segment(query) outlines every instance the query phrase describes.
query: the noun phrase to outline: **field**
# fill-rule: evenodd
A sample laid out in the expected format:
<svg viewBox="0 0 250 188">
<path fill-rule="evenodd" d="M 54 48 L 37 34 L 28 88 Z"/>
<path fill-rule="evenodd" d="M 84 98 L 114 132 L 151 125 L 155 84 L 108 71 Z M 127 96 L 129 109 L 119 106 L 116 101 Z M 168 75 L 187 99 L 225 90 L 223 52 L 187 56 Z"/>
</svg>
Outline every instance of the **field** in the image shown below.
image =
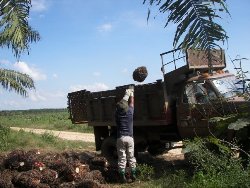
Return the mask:
<svg viewBox="0 0 250 188">
<path fill-rule="evenodd" d="M 195 152 L 190 154 L 188 160 L 182 157 L 172 156 L 166 151 L 163 155 L 151 156 L 147 153 L 140 153 L 137 158 L 138 180 L 134 183 L 120 184 L 118 181 L 118 175 L 117 168 L 114 162 L 107 162 L 95 149 L 93 142 L 72 141 L 62 140 L 48 132 L 39 135 L 21 130 L 19 131 L 13 131 L 9 127 L 19 127 L 40 128 L 52 130 L 71 131 L 86 132 L 91 133 L 93 130 L 85 125 L 72 125 L 68 117 L 67 109 L 45 109 L 43 110 L 15 111 L 4 111 L 0 112 L 0 152 L 0 187 L 10 187 L 14 185 L 17 187 L 108 187 L 116 188 L 124 187 L 143 187 L 147 188 L 162 187 L 187 188 L 194 187 L 250 187 L 250 170 L 249 166 L 243 166 L 240 158 L 234 158 L 230 153 L 226 153 L 223 147 L 216 153 L 207 149 L 205 141 L 201 139 L 197 139 L 193 141 L 188 141 L 189 146 L 195 148 Z M 129 177 L 129 170 L 126 175 Z"/>
<path fill-rule="evenodd" d="M 38 110 L 29 110 L 7 111 L 0 111 L 0 123 L 5 126 L 12 127 L 36 128 L 46 129 L 51 130 L 67 131 L 86 132 L 93 132 L 92 128 L 87 126 L 87 124 L 81 124 L 75 125 L 71 123 L 67 109 L 42 109 Z"/>
</svg>

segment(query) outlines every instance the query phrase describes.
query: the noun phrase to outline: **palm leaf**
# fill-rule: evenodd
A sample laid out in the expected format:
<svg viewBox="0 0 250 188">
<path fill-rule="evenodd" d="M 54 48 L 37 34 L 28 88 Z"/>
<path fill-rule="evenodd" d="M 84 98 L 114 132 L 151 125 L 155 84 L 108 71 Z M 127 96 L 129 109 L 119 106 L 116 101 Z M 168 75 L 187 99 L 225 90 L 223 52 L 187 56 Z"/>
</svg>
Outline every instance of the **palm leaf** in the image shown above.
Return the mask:
<svg viewBox="0 0 250 188">
<path fill-rule="evenodd" d="M 168 13 L 167 22 L 166 20 L 165 28 L 171 22 L 177 24 L 177 28 L 175 34 L 173 42 L 173 48 L 182 48 L 184 51 L 188 48 L 197 48 L 204 49 L 208 51 L 217 47 L 221 47 L 216 42 L 222 41 L 226 41 L 228 37 L 224 29 L 215 21 L 222 18 L 217 14 L 217 10 L 225 10 L 225 12 L 229 14 L 225 1 L 226 0 L 205 0 L 207 1 L 199 0 L 166 0 L 163 2 L 160 0 L 144 0 L 143 3 L 149 2 L 150 6 L 155 4 L 159 6 L 159 11 L 163 13 Z M 150 10 L 147 14 L 150 15 Z M 218 9 L 214 8 L 218 7 Z"/>
<path fill-rule="evenodd" d="M 26 89 L 33 89 L 35 88 L 33 80 L 26 74 L 21 73 L 13 70 L 4 69 L 0 69 L 0 83 L 4 89 L 11 91 L 13 90 L 19 94 L 20 94 L 25 97 L 28 95 L 26 94 L 28 94 Z"/>
<path fill-rule="evenodd" d="M 39 33 L 31 28 L 28 23 L 29 11 L 31 4 L 31 0 L 1 0 L 0 3 L 0 14 L 1 18 L 0 25 L 0 46 L 3 47 L 7 46 L 7 47 L 12 49 L 15 56 L 19 57 L 22 52 L 26 50 L 29 52 L 29 43 L 36 42 L 41 39 Z"/>
</svg>

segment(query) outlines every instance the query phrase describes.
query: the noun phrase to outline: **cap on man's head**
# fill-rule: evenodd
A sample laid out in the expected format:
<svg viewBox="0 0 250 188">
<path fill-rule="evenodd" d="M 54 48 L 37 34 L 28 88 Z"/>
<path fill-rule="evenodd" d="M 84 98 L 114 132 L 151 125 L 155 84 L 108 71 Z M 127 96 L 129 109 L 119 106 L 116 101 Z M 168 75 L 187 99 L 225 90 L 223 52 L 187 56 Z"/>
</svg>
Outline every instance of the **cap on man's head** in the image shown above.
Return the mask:
<svg viewBox="0 0 250 188">
<path fill-rule="evenodd" d="M 116 108 L 119 113 L 126 113 L 128 111 L 129 105 L 128 107 L 128 102 L 125 100 L 123 99 L 116 104 Z"/>
</svg>

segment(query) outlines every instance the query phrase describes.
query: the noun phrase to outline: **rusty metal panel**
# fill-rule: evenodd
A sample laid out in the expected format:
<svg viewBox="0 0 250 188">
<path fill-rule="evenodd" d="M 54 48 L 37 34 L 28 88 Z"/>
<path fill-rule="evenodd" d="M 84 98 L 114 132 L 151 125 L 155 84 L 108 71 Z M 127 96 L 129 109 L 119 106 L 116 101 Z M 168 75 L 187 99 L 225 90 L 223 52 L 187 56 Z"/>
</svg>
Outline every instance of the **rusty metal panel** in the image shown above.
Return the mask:
<svg viewBox="0 0 250 188">
<path fill-rule="evenodd" d="M 224 50 L 213 50 L 209 51 L 211 52 L 210 54 L 206 51 L 196 50 L 188 49 L 187 52 L 187 63 L 189 67 L 189 69 L 206 68 L 212 67 L 214 69 L 220 69 L 225 68 L 226 65 L 225 60 L 225 55 Z M 212 61 L 210 62 L 209 63 L 209 58 Z"/>
<path fill-rule="evenodd" d="M 82 123 L 86 123 L 88 119 L 87 112 L 87 104 L 89 93 L 89 92 L 85 90 L 81 90 L 76 92 L 68 93 L 68 109 L 70 114 L 70 118 L 72 122 L 72 123 L 77 124 Z"/>
</svg>

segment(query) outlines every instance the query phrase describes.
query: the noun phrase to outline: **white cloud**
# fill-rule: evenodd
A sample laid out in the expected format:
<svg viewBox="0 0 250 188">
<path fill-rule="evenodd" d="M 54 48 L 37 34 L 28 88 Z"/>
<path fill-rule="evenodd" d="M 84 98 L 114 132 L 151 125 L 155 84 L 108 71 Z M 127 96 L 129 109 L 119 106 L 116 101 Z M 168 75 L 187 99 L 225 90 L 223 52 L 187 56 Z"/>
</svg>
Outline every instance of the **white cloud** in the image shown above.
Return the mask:
<svg viewBox="0 0 250 188">
<path fill-rule="evenodd" d="M 4 60 L 0 60 L 0 65 L 4 65 L 5 66 L 10 65 L 10 61 L 6 60 L 2 59 Z"/>
<path fill-rule="evenodd" d="M 57 99 L 60 98 L 66 98 L 67 94 L 65 92 L 59 91 L 52 92 L 44 91 L 32 91 L 30 92 L 29 93 L 29 99 L 34 102 L 47 101 L 53 101 L 56 97 Z"/>
<path fill-rule="evenodd" d="M 52 98 L 66 98 L 67 94 L 67 93 L 61 91 L 57 91 L 52 93 L 47 93 L 47 95 L 46 93 L 47 97 Z"/>
<path fill-rule="evenodd" d="M 15 93 L 7 93 L 7 91 L 2 93 L 1 96 L 2 100 L 0 100 L 0 110 L 16 110 L 21 109 L 19 110 L 30 109 L 51 108 L 63 108 L 67 107 L 67 91 L 54 90 L 54 91 L 41 90 L 35 91 L 36 90 L 32 90 L 28 92 L 29 96 L 26 98 L 20 96 Z"/>
<path fill-rule="evenodd" d="M 112 30 L 113 26 L 113 25 L 109 23 L 107 23 L 100 25 L 98 28 L 98 30 L 101 32 L 108 32 Z"/>
<path fill-rule="evenodd" d="M 94 72 L 93 75 L 98 77 L 99 76 L 102 74 L 99 72 Z"/>
<path fill-rule="evenodd" d="M 46 4 L 46 0 L 32 0 L 31 3 L 32 1 L 32 5 L 31 10 L 33 11 L 40 12 L 46 10 L 47 8 Z"/>
<path fill-rule="evenodd" d="M 109 87 L 106 84 L 102 83 L 95 83 L 92 85 L 75 85 L 70 87 L 70 91 L 72 91 L 72 92 L 86 89 L 87 90 L 93 92 L 97 91 L 101 91 L 108 90 Z"/>
<path fill-rule="evenodd" d="M 31 100 L 32 101 L 36 102 L 41 101 L 45 101 L 48 99 L 46 97 L 41 94 L 41 93 L 37 91 L 34 91 L 29 93 L 29 97 Z"/>
<path fill-rule="evenodd" d="M 16 62 L 14 65 L 15 68 L 19 71 L 23 73 L 25 73 L 32 77 L 35 80 L 46 80 L 47 78 L 47 76 L 46 75 L 39 72 L 39 70 L 37 70 L 37 69 L 33 67 L 29 67 L 29 65 L 27 63 L 23 62 Z"/>
</svg>

